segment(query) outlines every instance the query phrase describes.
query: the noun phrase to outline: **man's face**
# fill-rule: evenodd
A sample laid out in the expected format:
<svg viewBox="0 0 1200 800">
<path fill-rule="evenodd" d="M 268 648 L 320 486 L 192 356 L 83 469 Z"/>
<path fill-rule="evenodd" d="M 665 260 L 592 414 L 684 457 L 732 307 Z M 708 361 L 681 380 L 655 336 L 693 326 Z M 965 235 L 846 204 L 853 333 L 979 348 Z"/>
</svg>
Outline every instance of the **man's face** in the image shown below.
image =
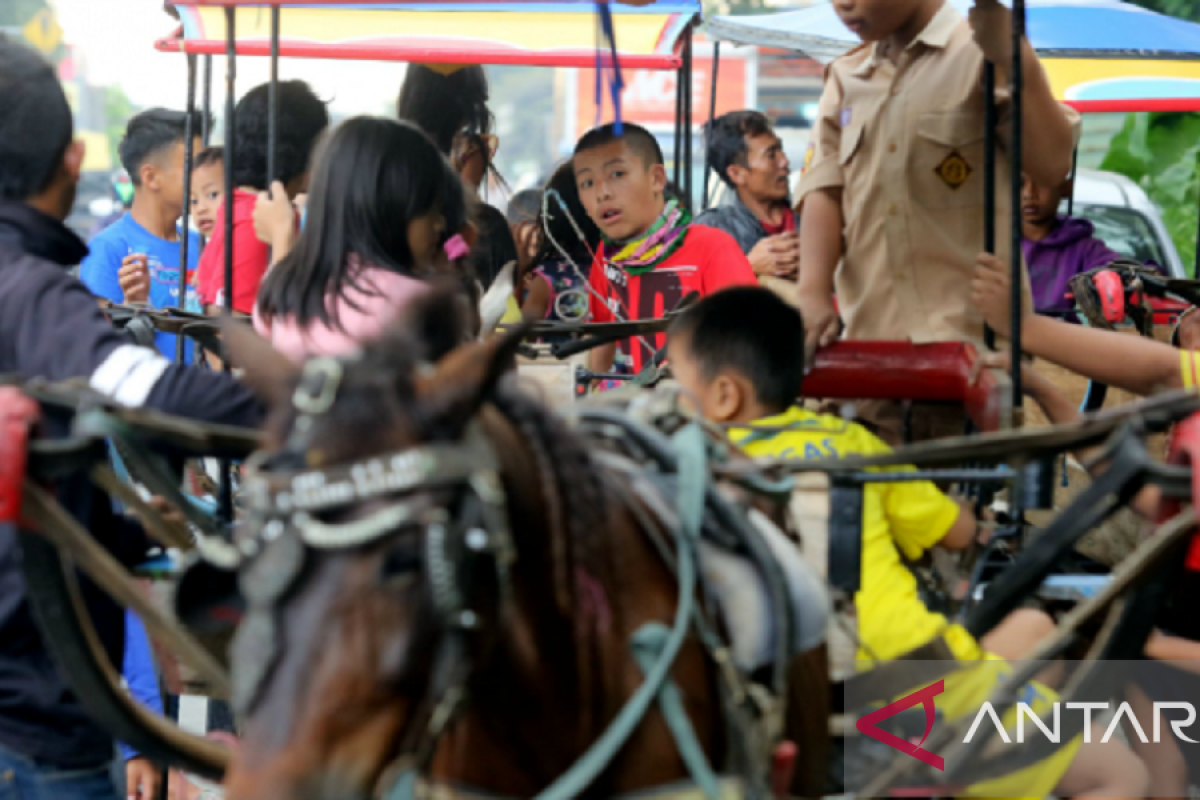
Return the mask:
<svg viewBox="0 0 1200 800">
<path fill-rule="evenodd" d="M 783 150 L 781 141 L 773 132 L 746 138 L 747 152 L 745 166 L 735 165 L 730 168 L 730 175 L 740 193 L 762 202 L 787 201 L 789 193 L 790 162 Z"/>
<path fill-rule="evenodd" d="M 644 235 L 662 213 L 664 205 L 663 194 L 666 183 L 665 169 L 662 164 L 649 166 L 624 141 L 618 140 L 575 155 L 573 161 L 578 193 L 588 214 L 608 239 L 616 241 L 623 241 Z"/>
<path fill-rule="evenodd" d="M 204 165 L 194 170 L 192 179 L 191 211 L 197 228 L 205 238 L 211 238 L 216 225 L 218 209 L 224 192 L 224 170 L 221 161 Z"/>
<path fill-rule="evenodd" d="M 833 0 L 833 6 L 842 23 L 865 42 L 872 42 L 884 40 L 901 28 L 907 22 L 926 0 Z"/>
<path fill-rule="evenodd" d="M 1063 187 L 1048 188 L 1037 185 L 1026 174 L 1023 178 L 1023 185 L 1021 198 L 1023 222 L 1027 225 L 1042 226 L 1048 224 L 1056 218 L 1057 210 L 1063 195 Z"/>
</svg>

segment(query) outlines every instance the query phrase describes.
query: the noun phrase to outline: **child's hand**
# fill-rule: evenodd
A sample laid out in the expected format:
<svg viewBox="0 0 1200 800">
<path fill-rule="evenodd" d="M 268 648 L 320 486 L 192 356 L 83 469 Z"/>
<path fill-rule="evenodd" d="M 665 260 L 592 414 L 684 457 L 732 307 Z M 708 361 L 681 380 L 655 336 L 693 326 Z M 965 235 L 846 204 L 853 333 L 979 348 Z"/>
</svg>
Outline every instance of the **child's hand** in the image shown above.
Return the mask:
<svg viewBox="0 0 1200 800">
<path fill-rule="evenodd" d="M 133 253 L 126 256 L 122 261 L 122 265 L 118 272 L 118 281 L 124 296 L 123 300 L 124 304 L 137 303 L 145 303 L 149 301 L 150 279 L 148 268 L 148 260 L 146 254 Z"/>
<path fill-rule="evenodd" d="M 1012 373 L 1011 362 L 1011 354 L 1006 351 L 985 354 L 973 365 L 969 381 L 974 385 L 986 369 L 998 369 L 1010 374 Z M 1045 388 L 1051 385 L 1047 378 L 1027 363 L 1023 363 L 1021 374 L 1022 389 L 1024 394 L 1036 399 L 1044 395 Z"/>
<path fill-rule="evenodd" d="M 807 367 L 811 367 L 816 351 L 820 348 L 828 346 L 835 342 L 840 332 L 840 320 L 831 295 L 822 293 L 803 293 L 799 294 L 799 305 L 806 332 L 805 363 Z"/>
<path fill-rule="evenodd" d="M 1011 268 L 991 254 L 982 253 L 978 255 L 971 284 L 971 298 L 974 305 L 980 312 L 989 326 L 998 334 L 1005 336 L 1010 335 L 1011 324 Z M 1030 309 L 1023 309 L 1023 314 L 1028 314 Z"/>
<path fill-rule="evenodd" d="M 1013 61 L 1012 40 L 1012 12 L 997 0 L 975 0 L 975 6 L 969 11 L 969 21 L 972 28 L 975 40 L 987 60 L 1003 69 L 1010 69 Z"/>
<path fill-rule="evenodd" d="M 1176 335 L 1178 347 L 1184 350 L 1200 350 L 1200 313 L 1197 313 L 1197 307 L 1193 306 L 1182 314 L 1177 324 Z"/>
<path fill-rule="evenodd" d="M 160 781 L 160 773 L 156 766 L 146 758 L 138 756 L 130 759 L 126 763 L 126 795 L 129 800 L 153 800 L 158 797 L 158 793 Z"/>
<path fill-rule="evenodd" d="M 256 237 L 265 244 L 274 246 L 283 239 L 289 239 L 295 230 L 295 211 L 282 183 L 275 180 L 270 193 L 264 192 L 259 193 L 253 216 Z"/>
<path fill-rule="evenodd" d="M 514 238 L 518 254 L 519 266 L 523 272 L 536 261 L 541 245 L 541 228 L 536 222 L 526 221 L 513 227 Z"/>
</svg>

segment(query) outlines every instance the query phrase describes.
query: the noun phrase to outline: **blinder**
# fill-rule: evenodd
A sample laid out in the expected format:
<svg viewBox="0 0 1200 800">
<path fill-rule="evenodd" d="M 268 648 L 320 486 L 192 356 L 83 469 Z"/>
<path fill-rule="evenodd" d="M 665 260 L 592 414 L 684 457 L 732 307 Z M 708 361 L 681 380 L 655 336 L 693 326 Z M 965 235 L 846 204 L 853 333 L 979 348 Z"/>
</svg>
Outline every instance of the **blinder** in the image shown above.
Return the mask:
<svg viewBox="0 0 1200 800">
<path fill-rule="evenodd" d="M 347 551 L 381 543 L 402 531 L 422 533 L 419 559 L 405 559 L 413 567 L 423 566 L 438 621 L 455 645 L 449 649 L 462 656 L 462 634 L 479 629 L 483 607 L 505 609 L 508 595 L 508 574 L 515 556 L 508 525 L 506 502 L 495 455 L 478 421 L 472 423 L 459 443 L 432 443 L 323 469 L 277 470 L 280 463 L 304 463 L 303 454 L 317 418 L 335 403 L 344 365 L 333 359 L 309 360 L 291 401 L 298 415 L 285 450 L 275 455 L 257 454 L 248 461 L 243 487 L 246 529 L 257 532 L 238 541 L 243 560 L 238 578 L 247 613 L 232 642 L 236 665 L 232 703 L 240 715 L 252 713 L 281 654 L 279 631 L 283 601 L 296 590 L 312 552 Z M 435 699 L 440 708 L 455 688 L 435 675 Z M 362 516 L 332 522 L 340 512 L 370 504 L 380 507 Z"/>
</svg>

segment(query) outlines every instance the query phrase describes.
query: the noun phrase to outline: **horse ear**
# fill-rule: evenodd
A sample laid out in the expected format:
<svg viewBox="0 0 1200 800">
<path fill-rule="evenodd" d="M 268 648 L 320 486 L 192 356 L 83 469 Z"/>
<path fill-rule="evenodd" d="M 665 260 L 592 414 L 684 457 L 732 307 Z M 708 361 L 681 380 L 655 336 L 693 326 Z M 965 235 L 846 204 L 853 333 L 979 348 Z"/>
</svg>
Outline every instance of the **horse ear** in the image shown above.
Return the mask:
<svg viewBox="0 0 1200 800">
<path fill-rule="evenodd" d="M 457 348 L 439 362 L 430 376 L 417 378 L 417 393 L 421 402 L 423 422 L 447 436 L 456 436 L 461 434 L 467 423 L 483 403 L 495 390 L 500 379 L 515 366 L 515 355 L 529 328 L 528 324 L 514 328 L 502 336 L 494 337 L 485 342 L 470 343 Z"/>
<path fill-rule="evenodd" d="M 272 346 L 268 340 L 260 336 L 248 325 L 223 316 L 220 323 L 226 353 L 232 365 L 243 369 L 245 382 L 258 397 L 272 409 L 287 401 L 299 375 L 299 367 Z"/>
</svg>

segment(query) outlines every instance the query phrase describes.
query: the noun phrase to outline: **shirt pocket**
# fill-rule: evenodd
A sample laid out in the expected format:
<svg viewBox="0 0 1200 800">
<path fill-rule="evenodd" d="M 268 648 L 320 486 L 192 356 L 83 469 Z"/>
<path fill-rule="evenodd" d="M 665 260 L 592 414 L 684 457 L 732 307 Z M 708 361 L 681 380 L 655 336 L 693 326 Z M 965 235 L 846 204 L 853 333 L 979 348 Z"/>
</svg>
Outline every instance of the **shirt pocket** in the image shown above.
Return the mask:
<svg viewBox="0 0 1200 800">
<path fill-rule="evenodd" d="M 946 111 L 921 114 L 919 118 L 911 165 L 914 199 L 924 207 L 933 210 L 956 208 L 982 208 L 984 199 L 984 154 L 985 134 L 981 115 L 963 111 Z"/>
<path fill-rule="evenodd" d="M 839 162 L 842 167 L 849 165 L 860 151 L 865 135 L 865 121 L 855 120 L 843 127 L 839 147 Z"/>
</svg>

